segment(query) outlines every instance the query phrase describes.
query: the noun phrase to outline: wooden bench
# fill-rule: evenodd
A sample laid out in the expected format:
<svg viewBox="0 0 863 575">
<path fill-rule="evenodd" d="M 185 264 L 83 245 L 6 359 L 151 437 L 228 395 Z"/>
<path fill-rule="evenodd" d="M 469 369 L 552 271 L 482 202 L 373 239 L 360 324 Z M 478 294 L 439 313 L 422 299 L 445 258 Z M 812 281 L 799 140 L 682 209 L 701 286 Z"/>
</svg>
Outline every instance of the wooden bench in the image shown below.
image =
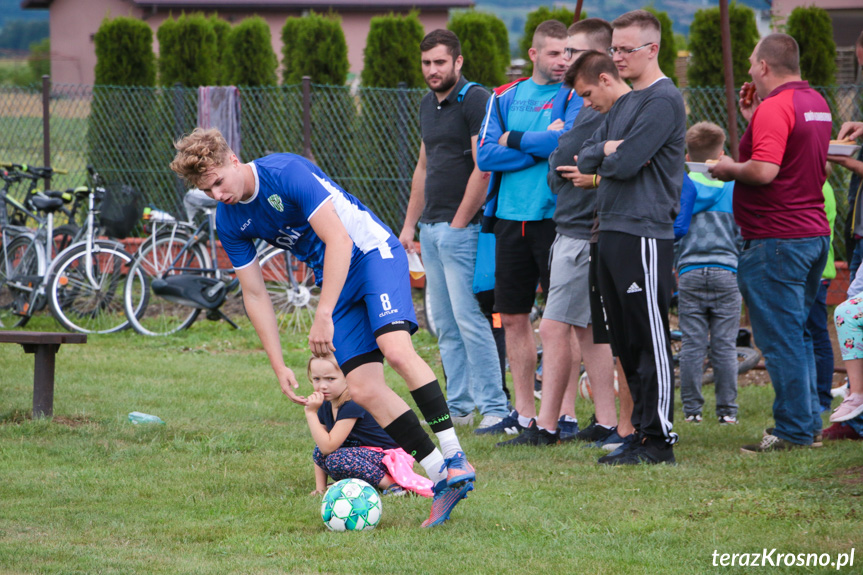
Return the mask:
<svg viewBox="0 0 863 575">
<path fill-rule="evenodd" d="M 0 343 L 16 343 L 22 345 L 25 353 L 35 353 L 35 359 L 32 418 L 45 417 L 51 417 L 53 413 L 55 355 L 61 344 L 82 344 L 87 342 L 87 334 L 69 333 L 37 332 L 0 331 Z"/>
</svg>

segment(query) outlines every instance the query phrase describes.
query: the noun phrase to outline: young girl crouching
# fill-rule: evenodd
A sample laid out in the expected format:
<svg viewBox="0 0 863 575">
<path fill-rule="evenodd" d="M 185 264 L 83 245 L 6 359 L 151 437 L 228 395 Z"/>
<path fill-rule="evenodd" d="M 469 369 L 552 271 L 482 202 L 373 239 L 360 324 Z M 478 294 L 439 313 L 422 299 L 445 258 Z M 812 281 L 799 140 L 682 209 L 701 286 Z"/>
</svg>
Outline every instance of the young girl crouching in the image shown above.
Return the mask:
<svg viewBox="0 0 863 575">
<path fill-rule="evenodd" d="M 316 445 L 313 454 L 315 477 L 315 489 L 310 495 L 319 495 L 326 492 L 328 476 L 337 481 L 348 478 L 357 478 L 377 487 L 386 494 L 404 494 L 406 489 L 430 498 L 432 494 L 432 481 L 412 472 L 413 458 L 401 449 L 368 413 L 351 399 L 344 376 L 333 355 L 320 358 L 312 357 L 307 364 L 307 373 L 315 391 L 308 397 L 304 410 L 308 426 Z"/>
</svg>

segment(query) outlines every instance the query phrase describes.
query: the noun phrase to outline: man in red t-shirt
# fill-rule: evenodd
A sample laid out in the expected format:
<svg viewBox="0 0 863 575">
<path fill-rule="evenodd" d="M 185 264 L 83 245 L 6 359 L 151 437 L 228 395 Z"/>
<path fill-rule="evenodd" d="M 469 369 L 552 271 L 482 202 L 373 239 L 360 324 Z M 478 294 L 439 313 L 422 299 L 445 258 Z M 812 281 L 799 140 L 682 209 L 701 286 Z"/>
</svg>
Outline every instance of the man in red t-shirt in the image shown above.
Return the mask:
<svg viewBox="0 0 863 575">
<path fill-rule="evenodd" d="M 742 451 L 750 453 L 784 450 L 802 446 L 820 446 L 821 424 L 812 341 L 805 328 L 807 316 L 815 298 L 827 257 L 830 231 L 825 212 L 822 187 L 826 179 L 826 158 L 832 127 L 832 118 L 827 102 L 800 77 L 798 45 L 792 37 L 784 34 L 773 34 L 761 39 L 750 57 L 752 82 L 741 88 L 741 113 L 750 123 L 740 143 L 740 162 L 735 162 L 726 156 L 710 171 L 719 180 L 735 181 L 734 214 L 744 240 L 738 268 L 738 284 L 749 311 L 756 343 L 763 353 L 776 396 L 773 408 L 775 427 L 767 430 L 759 444 L 743 446 Z M 748 89 L 754 86 L 755 93 L 748 96 Z"/>
</svg>

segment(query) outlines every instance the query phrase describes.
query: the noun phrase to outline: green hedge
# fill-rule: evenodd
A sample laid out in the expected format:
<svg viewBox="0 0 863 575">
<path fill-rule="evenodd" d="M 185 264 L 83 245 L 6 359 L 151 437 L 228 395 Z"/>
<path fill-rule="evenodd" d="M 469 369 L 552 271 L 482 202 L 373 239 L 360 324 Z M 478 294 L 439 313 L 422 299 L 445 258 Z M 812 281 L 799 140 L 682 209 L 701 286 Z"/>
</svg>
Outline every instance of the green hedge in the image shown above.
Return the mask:
<svg viewBox="0 0 863 575">
<path fill-rule="evenodd" d="M 409 88 L 416 88 L 425 86 L 421 68 L 419 45 L 425 35 L 423 27 L 415 10 L 406 15 L 398 15 L 391 13 L 385 16 L 372 17 L 364 51 L 364 68 L 361 75 L 362 85 L 366 87 L 395 88 L 403 81 Z"/>
<path fill-rule="evenodd" d="M 833 28 L 831 18 L 825 9 L 814 6 L 805 7 L 801 6 L 794 9 L 788 17 L 785 27 L 785 32 L 796 39 L 800 49 L 800 64 L 802 77 L 812 85 L 821 86 L 831 85 L 835 83 L 836 66 L 836 46 L 833 37 Z"/>
<path fill-rule="evenodd" d="M 505 83 L 507 79 L 506 74 L 510 59 L 508 33 L 505 25 L 502 20 L 493 14 L 473 11 L 467 11 L 453 15 L 448 24 L 448 29 L 457 35 L 461 43 L 464 62 L 462 73 L 467 79 L 491 87 Z"/>
<path fill-rule="evenodd" d="M 254 16 L 243 20 L 231 29 L 227 37 L 227 47 L 228 83 L 237 86 L 273 86 L 277 84 L 276 70 L 278 62 L 275 54 L 272 49 L 270 29 L 265 20 L 258 16 Z"/>
<path fill-rule="evenodd" d="M 687 72 L 689 84 L 695 87 L 724 86 L 724 80 L 720 26 L 720 9 L 716 7 L 697 11 L 690 29 L 689 45 L 691 57 Z M 754 13 L 752 9 L 736 2 L 732 2 L 729 7 L 729 13 L 733 69 L 735 84 L 739 86 L 744 82 L 749 80 L 748 72 L 750 64 L 748 59 L 759 39 Z"/>
<path fill-rule="evenodd" d="M 282 29 L 283 53 L 283 84 L 295 84 L 300 82 L 303 76 L 310 76 L 315 83 L 338 86 L 346 83 L 349 66 L 347 44 L 339 16 L 334 13 L 324 15 L 313 12 L 301 18 L 292 17 L 287 19 Z"/>
<path fill-rule="evenodd" d="M 170 86 L 179 83 L 189 87 L 208 86 L 217 84 L 218 62 L 218 47 L 216 35 L 211 22 L 201 12 L 190 15 L 183 14 L 176 20 L 170 17 L 161 24 L 157 32 L 160 48 L 159 61 L 159 83 L 164 86 Z"/>
</svg>

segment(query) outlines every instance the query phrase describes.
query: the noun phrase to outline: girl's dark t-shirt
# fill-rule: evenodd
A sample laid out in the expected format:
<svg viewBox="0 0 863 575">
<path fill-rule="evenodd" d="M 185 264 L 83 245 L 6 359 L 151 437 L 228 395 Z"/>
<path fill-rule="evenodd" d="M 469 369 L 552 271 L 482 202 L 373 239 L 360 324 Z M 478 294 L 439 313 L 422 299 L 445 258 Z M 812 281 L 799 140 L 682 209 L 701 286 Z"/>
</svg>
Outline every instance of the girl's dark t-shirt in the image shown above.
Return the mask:
<svg viewBox="0 0 863 575">
<path fill-rule="evenodd" d="M 379 447 L 383 449 L 395 449 L 399 447 L 396 443 L 380 426 L 369 413 L 353 401 L 349 400 L 338 409 L 337 418 L 333 418 L 332 403 L 326 400 L 319 409 L 317 415 L 320 422 L 326 428 L 328 432 L 332 430 L 337 421 L 348 419 L 356 419 L 357 421 L 346 439 L 340 447 Z"/>
</svg>

